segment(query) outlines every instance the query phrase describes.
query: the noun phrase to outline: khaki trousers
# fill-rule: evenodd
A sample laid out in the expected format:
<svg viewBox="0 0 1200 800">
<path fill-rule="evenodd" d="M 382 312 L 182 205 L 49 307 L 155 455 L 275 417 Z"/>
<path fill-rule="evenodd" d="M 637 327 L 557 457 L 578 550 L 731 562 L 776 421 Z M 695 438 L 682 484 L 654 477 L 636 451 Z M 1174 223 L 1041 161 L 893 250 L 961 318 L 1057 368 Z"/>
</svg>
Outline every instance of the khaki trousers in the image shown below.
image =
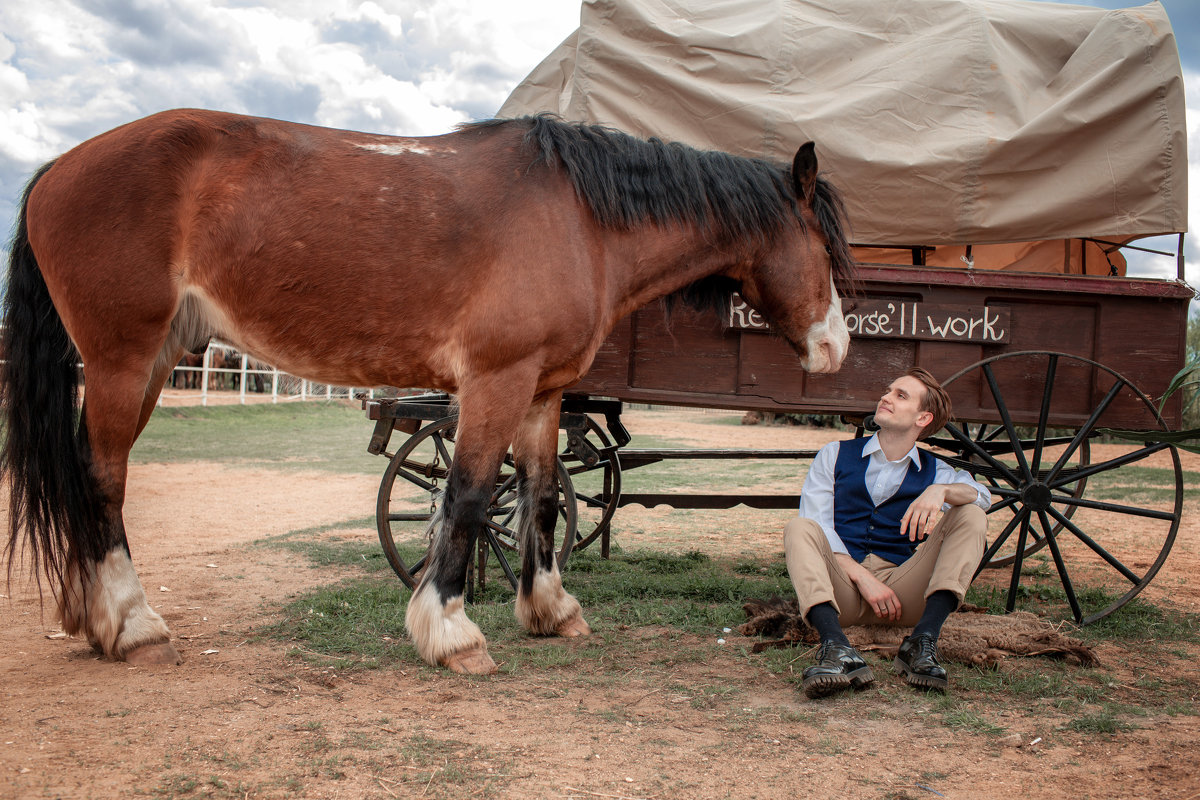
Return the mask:
<svg viewBox="0 0 1200 800">
<path fill-rule="evenodd" d="M 811 607 L 829 601 L 839 612 L 841 625 L 874 624 L 912 627 L 923 614 L 926 599 L 936 591 L 951 590 L 961 602 L 985 551 L 987 526 L 986 513 L 974 503 L 951 508 L 909 559 L 897 566 L 873 554 L 868 554 L 861 564 L 896 593 L 901 603 L 902 614 L 898 623 L 881 620 L 862 597 L 838 562 L 820 526 L 810 519 L 796 517 L 785 527 L 784 538 L 786 561 L 802 614 L 806 617 Z"/>
</svg>

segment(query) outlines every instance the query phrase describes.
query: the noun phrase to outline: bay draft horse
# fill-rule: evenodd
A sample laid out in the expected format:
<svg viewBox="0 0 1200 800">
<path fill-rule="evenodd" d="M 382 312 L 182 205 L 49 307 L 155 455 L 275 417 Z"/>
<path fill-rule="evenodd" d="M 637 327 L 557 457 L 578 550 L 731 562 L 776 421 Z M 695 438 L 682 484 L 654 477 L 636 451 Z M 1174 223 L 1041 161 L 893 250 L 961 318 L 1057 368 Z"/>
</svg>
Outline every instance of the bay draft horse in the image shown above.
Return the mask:
<svg viewBox="0 0 1200 800">
<path fill-rule="evenodd" d="M 544 117 L 471 123 L 440 137 L 396 138 L 199 110 L 176 110 L 136 121 L 87 141 L 40 169 L 26 188 L 11 252 L 0 377 L 7 433 L 0 462 L 11 483 L 8 570 L 22 556 L 51 581 L 63 627 L 110 657 L 134 663 L 180 663 L 165 621 L 151 609 L 131 561 L 122 515 L 129 453 L 178 357 L 216 337 L 295 375 L 331 385 L 431 387 L 457 394 L 461 406 L 456 456 L 438 518 L 431 523 L 432 557 L 407 610 L 406 625 L 423 660 L 465 673 L 494 671 L 483 634 L 462 608 L 466 569 L 501 462 L 511 444 L 519 477 L 523 559 L 515 616 L 532 634 L 574 636 L 590 633 L 579 604 L 562 586 L 551 539 L 556 515 L 555 459 L 561 393 L 584 374 L 617 320 L 665 294 L 726 299 L 734 288 L 796 349 L 805 370 L 838 370 L 849 345 L 836 286 L 853 277 L 841 202 L 818 171 L 812 143 L 800 147 L 791 168 Z M 77 363 L 81 360 L 86 393 L 79 403 Z"/>
</svg>

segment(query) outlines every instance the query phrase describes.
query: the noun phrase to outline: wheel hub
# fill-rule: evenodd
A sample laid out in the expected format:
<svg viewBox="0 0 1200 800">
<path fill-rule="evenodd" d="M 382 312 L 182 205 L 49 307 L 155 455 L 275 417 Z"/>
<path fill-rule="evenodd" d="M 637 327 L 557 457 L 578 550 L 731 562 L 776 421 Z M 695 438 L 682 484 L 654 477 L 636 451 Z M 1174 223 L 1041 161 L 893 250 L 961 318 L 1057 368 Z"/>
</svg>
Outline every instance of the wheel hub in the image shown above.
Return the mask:
<svg viewBox="0 0 1200 800">
<path fill-rule="evenodd" d="M 1045 483 L 1035 482 L 1025 487 L 1022 491 L 1022 499 L 1025 505 L 1032 511 L 1044 511 L 1050 507 L 1052 503 L 1052 493 L 1049 487 Z"/>
</svg>

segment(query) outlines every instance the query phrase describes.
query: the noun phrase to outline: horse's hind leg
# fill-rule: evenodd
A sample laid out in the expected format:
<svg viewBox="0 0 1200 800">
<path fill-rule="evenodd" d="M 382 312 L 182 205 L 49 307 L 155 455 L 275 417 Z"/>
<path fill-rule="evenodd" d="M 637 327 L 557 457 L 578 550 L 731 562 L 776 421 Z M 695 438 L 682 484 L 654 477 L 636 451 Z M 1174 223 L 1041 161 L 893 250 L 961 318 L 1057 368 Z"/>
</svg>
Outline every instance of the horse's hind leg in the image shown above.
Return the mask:
<svg viewBox="0 0 1200 800">
<path fill-rule="evenodd" d="M 98 530 L 90 538 L 90 552 L 73 568 L 59 604 L 65 631 L 85 635 L 94 646 L 109 656 L 139 664 L 168 664 L 181 662 L 178 653 L 169 641 L 169 630 L 160 615 L 151 608 L 133 566 L 122 516 L 130 448 L 153 407 L 145 371 L 98 360 L 85 364 L 85 396 L 80 432 L 81 450 L 96 492 Z M 158 390 L 168 374 L 163 369 L 153 369 L 151 383 Z"/>
<path fill-rule="evenodd" d="M 550 397 L 539 399 L 531 406 L 514 439 L 513 450 L 519 484 L 519 517 L 517 524 L 522 554 L 522 567 L 515 608 L 516 617 L 527 630 L 537 635 L 581 636 L 592 632 L 583 618 L 579 602 L 563 588 L 557 562 L 554 535 L 559 510 L 558 491 L 556 483 L 557 448 L 561 395 L 557 393 Z"/>
</svg>

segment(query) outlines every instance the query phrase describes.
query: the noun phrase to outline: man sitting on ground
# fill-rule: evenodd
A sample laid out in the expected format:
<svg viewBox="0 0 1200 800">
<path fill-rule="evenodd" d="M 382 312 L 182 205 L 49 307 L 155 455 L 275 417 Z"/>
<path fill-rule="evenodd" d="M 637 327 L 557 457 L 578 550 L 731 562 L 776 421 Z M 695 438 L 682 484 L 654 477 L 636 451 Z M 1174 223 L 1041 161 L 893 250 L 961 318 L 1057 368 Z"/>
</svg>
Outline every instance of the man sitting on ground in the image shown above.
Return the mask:
<svg viewBox="0 0 1200 800">
<path fill-rule="evenodd" d="M 878 402 L 874 420 L 880 428 L 874 436 L 829 443 L 817 453 L 803 485 L 799 516 L 786 525 L 784 540 L 787 566 L 804 618 L 818 632 L 821 642 L 816 664 L 804 670 L 802 688 L 809 697 L 822 697 L 851 687 L 861 688 L 874 681 L 871 668 L 845 637 L 843 625 L 916 625 L 900 646 L 895 664 L 911 686 L 944 690 L 949 682 L 937 656 L 937 642 L 945 619 L 960 605 L 985 549 L 990 492 L 965 472 L 956 470 L 916 447 L 916 442 L 939 430 L 951 416 L 950 399 L 933 375 L 916 367 L 894 381 Z"/>
</svg>

